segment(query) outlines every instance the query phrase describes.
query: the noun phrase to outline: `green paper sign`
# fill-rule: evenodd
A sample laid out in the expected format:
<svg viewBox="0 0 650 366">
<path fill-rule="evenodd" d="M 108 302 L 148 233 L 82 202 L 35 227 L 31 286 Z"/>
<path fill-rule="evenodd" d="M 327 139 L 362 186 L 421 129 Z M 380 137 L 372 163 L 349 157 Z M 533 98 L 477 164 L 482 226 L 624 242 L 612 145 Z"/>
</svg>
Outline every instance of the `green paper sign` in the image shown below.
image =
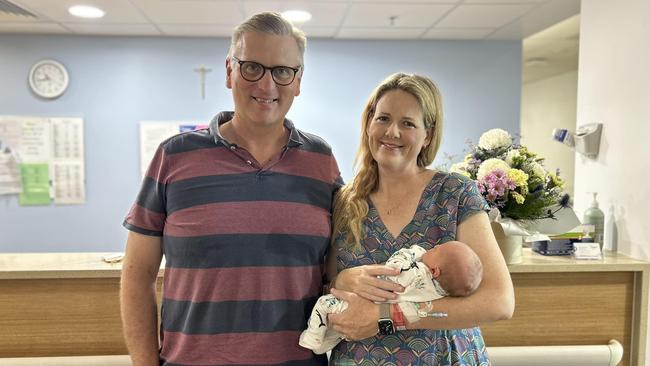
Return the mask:
<svg viewBox="0 0 650 366">
<path fill-rule="evenodd" d="M 49 168 L 48 164 L 20 164 L 22 187 L 22 192 L 19 197 L 19 205 L 50 205 L 50 199 Z"/>
</svg>

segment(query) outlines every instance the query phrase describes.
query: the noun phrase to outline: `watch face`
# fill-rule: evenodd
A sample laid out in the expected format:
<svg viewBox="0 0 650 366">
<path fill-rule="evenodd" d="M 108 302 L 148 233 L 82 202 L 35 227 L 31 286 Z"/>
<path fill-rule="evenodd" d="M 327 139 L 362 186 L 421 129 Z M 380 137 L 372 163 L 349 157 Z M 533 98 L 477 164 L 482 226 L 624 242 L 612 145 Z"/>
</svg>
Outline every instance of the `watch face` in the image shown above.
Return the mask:
<svg viewBox="0 0 650 366">
<path fill-rule="evenodd" d="M 379 334 L 384 335 L 389 335 L 394 333 L 394 328 L 393 323 L 391 319 L 380 319 L 378 322 Z"/>
<path fill-rule="evenodd" d="M 34 93 L 45 98 L 55 98 L 61 95 L 66 90 L 69 81 L 68 74 L 64 66 L 59 62 L 52 60 L 42 60 L 34 65 L 30 71 L 29 76 L 29 84 Z"/>
</svg>

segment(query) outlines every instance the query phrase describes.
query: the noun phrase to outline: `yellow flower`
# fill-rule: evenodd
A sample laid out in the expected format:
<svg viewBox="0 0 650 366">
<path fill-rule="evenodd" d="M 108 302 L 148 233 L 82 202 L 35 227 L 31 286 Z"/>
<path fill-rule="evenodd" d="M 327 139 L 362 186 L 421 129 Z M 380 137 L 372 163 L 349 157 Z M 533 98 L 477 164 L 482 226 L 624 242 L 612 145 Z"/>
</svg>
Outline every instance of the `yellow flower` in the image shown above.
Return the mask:
<svg viewBox="0 0 650 366">
<path fill-rule="evenodd" d="M 513 191 L 510 191 L 511 195 L 515 200 L 518 204 L 523 204 L 525 200 L 525 197 L 517 192 Z"/>
<path fill-rule="evenodd" d="M 457 173 L 463 175 L 467 177 L 471 177 L 471 175 L 467 170 L 467 163 L 465 162 L 459 162 L 461 163 L 456 163 L 451 166 L 449 171 L 453 173 Z"/>
<path fill-rule="evenodd" d="M 563 189 L 565 184 L 563 180 L 555 174 L 549 173 L 550 179 L 551 177 L 552 182 L 555 187 L 560 187 L 558 188 Z"/>
<path fill-rule="evenodd" d="M 526 185 L 529 177 L 524 171 L 517 169 L 510 169 L 508 172 L 508 178 L 509 178 L 514 182 L 516 186 L 522 186 Z"/>
</svg>

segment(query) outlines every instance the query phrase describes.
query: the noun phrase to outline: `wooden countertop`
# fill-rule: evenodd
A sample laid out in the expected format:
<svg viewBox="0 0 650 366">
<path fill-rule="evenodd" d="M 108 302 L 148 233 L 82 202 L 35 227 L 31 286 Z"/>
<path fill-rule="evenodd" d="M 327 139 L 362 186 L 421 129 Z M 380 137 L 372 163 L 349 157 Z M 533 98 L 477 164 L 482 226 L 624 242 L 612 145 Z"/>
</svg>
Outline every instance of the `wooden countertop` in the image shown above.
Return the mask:
<svg viewBox="0 0 650 366">
<path fill-rule="evenodd" d="M 0 253 L 0 279 L 33 279 L 56 278 L 103 278 L 120 277 L 122 263 L 107 263 L 102 260 L 104 256 L 117 253 Z M 603 260 L 576 260 L 569 256 L 544 256 L 533 252 L 528 248 L 524 248 L 522 263 L 508 266 L 510 273 L 545 272 L 587 272 L 646 271 L 650 270 L 650 262 L 633 259 L 625 255 L 611 252 L 606 252 Z M 164 258 L 159 275 L 163 275 Z"/>
<path fill-rule="evenodd" d="M 91 253 L 0 253 L 0 279 L 23 279 L 88 278 L 119 278 L 121 273 L 122 263 L 108 263 L 103 260 L 104 256 L 122 253 L 113 253 L 93 252 Z M 164 263 L 163 259 L 159 276 L 163 274 Z"/>
<path fill-rule="evenodd" d="M 522 263 L 508 265 L 510 273 L 545 272 L 604 272 L 627 271 L 646 271 L 650 270 L 650 262 L 634 259 L 619 253 L 608 251 L 604 252 L 603 259 L 599 260 L 577 260 L 572 256 L 545 256 L 534 252 L 529 248 L 523 248 Z"/>
</svg>

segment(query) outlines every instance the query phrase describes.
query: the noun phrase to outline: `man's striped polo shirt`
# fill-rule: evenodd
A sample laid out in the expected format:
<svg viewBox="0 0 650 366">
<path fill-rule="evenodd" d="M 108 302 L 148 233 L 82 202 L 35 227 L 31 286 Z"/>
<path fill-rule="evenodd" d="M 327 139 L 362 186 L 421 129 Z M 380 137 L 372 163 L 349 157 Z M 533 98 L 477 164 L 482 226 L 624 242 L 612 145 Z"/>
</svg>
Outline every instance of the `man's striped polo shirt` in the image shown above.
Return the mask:
<svg viewBox="0 0 650 366">
<path fill-rule="evenodd" d="M 218 125 L 232 119 L 232 112 L 221 112 L 212 122 L 209 128 L 176 135 L 160 145 L 150 166 L 136 202 L 125 219 L 124 227 L 141 234 L 161 236 L 166 263 L 164 276 L 161 329 L 161 358 L 166 365 L 324 365 L 325 359 L 298 345 L 299 335 L 306 326 L 311 309 L 321 292 L 325 258 L 331 229 L 331 207 L 333 194 L 341 185 L 340 173 L 329 146 L 321 138 L 300 131 L 287 119 L 283 124 L 291 133 L 286 147 L 262 169 L 245 149 L 230 144 L 219 135 Z"/>
</svg>

